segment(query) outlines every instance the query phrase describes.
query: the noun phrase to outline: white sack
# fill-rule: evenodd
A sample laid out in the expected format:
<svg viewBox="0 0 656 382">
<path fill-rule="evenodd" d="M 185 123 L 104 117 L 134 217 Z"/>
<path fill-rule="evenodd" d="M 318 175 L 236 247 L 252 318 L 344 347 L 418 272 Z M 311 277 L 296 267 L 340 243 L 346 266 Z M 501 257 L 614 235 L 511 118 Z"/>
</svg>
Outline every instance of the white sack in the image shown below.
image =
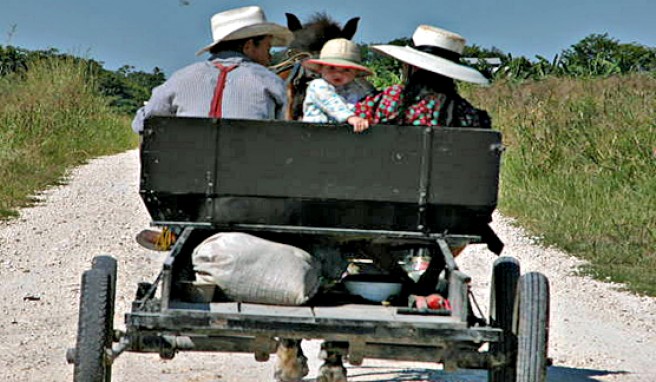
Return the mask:
<svg viewBox="0 0 656 382">
<path fill-rule="evenodd" d="M 227 232 L 213 235 L 204 241 L 193 250 L 192 261 L 198 282 L 216 284 L 233 301 L 282 305 L 299 305 L 304 303 L 317 293 L 320 283 L 321 265 L 308 253 L 296 247 L 270 241 L 247 234 L 235 232 Z"/>
</svg>

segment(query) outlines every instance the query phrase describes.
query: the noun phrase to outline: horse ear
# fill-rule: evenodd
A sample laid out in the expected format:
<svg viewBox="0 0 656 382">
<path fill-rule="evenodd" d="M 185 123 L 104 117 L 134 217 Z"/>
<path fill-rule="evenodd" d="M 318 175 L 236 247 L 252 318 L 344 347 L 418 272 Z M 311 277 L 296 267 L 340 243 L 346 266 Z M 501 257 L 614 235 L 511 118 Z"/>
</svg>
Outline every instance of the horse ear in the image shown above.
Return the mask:
<svg viewBox="0 0 656 382">
<path fill-rule="evenodd" d="M 292 32 L 303 28 L 302 24 L 298 18 L 293 14 L 289 13 L 285 13 L 287 19 L 287 23 L 288 29 L 290 29 Z"/>
<path fill-rule="evenodd" d="M 348 21 L 342 29 L 342 37 L 350 40 L 355 35 L 358 25 L 358 23 L 360 19 L 359 17 L 354 17 Z"/>
</svg>

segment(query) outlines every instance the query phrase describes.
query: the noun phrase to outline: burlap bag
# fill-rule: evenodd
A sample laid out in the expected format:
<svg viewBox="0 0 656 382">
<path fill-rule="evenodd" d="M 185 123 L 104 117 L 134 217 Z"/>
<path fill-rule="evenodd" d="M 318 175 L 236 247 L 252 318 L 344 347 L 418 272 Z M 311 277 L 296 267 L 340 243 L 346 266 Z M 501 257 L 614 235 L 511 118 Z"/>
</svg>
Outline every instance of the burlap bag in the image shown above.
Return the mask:
<svg viewBox="0 0 656 382">
<path fill-rule="evenodd" d="M 204 241 L 194 249 L 192 260 L 198 283 L 207 283 L 216 284 L 232 301 L 281 305 L 301 305 L 314 296 L 319 288 L 321 271 L 319 262 L 308 253 L 295 247 L 262 239 L 245 233 L 229 232 L 215 234 Z"/>
</svg>

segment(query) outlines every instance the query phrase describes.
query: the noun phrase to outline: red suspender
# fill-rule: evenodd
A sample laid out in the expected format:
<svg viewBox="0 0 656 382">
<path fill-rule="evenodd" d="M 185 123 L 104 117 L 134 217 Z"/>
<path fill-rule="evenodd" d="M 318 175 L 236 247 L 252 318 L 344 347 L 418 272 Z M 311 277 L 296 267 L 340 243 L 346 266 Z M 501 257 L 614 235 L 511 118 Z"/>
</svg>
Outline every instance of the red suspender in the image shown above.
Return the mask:
<svg viewBox="0 0 656 382">
<path fill-rule="evenodd" d="M 227 76 L 227 74 L 239 65 L 224 66 L 220 64 L 215 62 L 214 65 L 218 68 L 220 72 L 218 78 L 216 87 L 214 93 L 209 114 L 209 117 L 214 118 L 222 118 L 222 103 L 223 93 Z"/>
</svg>

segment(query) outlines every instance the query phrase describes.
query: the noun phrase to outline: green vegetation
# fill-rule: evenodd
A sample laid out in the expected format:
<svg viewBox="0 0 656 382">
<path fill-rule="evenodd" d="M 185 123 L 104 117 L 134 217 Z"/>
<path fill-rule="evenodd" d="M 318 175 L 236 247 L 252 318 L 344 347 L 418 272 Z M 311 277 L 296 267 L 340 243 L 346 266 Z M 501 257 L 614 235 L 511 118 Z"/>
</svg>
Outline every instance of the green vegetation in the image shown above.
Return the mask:
<svg viewBox="0 0 656 382">
<path fill-rule="evenodd" d="M 149 97 L 152 88 L 164 82 L 165 78 L 164 73 L 157 67 L 150 73 L 135 71 L 134 67 L 126 65 L 115 71 L 104 69 L 101 63 L 91 59 L 85 59 L 62 53 L 55 49 L 31 51 L 11 46 L 4 47 L 0 45 L 0 77 L 15 73 L 24 73 L 34 63 L 46 60 L 61 61 L 83 65 L 86 69 L 86 73 L 94 78 L 94 83 L 99 92 L 109 99 L 109 105 L 118 112 L 132 115 Z"/>
<path fill-rule="evenodd" d="M 514 57 L 497 49 L 483 49 L 476 46 L 466 47 L 463 55 L 467 57 L 480 58 L 488 58 L 495 57 L 500 59 L 501 65 L 493 71 L 485 62 L 479 61 L 477 68 L 496 80 L 503 79 L 523 80 L 532 79 L 541 79 L 547 76 L 574 77 L 607 76 L 617 74 L 625 74 L 639 72 L 656 72 L 656 48 L 643 46 L 635 43 L 621 43 L 605 34 L 593 34 L 583 39 L 550 60 L 542 56 L 538 56 L 532 61 L 524 57 Z"/>
<path fill-rule="evenodd" d="M 90 158 L 119 152 L 136 146 L 137 137 L 129 128 L 129 116 L 119 114 L 110 108 L 108 98 L 100 94 L 89 71 L 89 66 L 83 62 L 64 59 L 44 59 L 31 61 L 24 70 L 12 72 L 0 78 L 0 178 L 2 182 L 0 189 L 0 218 L 15 215 L 15 208 L 29 204 L 31 195 L 62 179 L 67 168 L 83 163 Z"/>
<path fill-rule="evenodd" d="M 501 178 L 500 210 L 508 215 L 517 217 L 520 224 L 542 238 L 546 244 L 553 244 L 576 256 L 591 261 L 587 271 L 597 278 L 625 283 L 631 290 L 656 296 L 656 145 L 656 78 L 651 74 L 643 73 L 599 78 L 548 78 L 544 80 L 523 82 L 499 81 L 489 88 L 467 88 L 467 95 L 474 104 L 489 111 L 496 127 L 503 132 L 506 147 Z"/>
<path fill-rule="evenodd" d="M 656 48 L 643 46 L 635 43 L 621 43 L 605 34 L 593 34 L 586 37 L 550 60 L 541 56 L 536 56 L 533 61 L 523 56 L 515 57 L 496 48 L 487 49 L 474 45 L 465 47 L 463 57 L 479 59 L 475 67 L 494 80 L 510 79 L 520 81 L 531 79 L 538 80 L 548 76 L 575 77 L 606 76 L 616 74 L 625 74 L 639 72 L 656 72 Z M 395 82 L 399 78 L 401 66 L 398 62 L 388 57 L 373 53 L 368 47 L 362 46 L 364 62 L 376 72 L 371 81 L 376 85 L 384 85 Z M 393 45 L 411 45 L 411 38 L 401 38 L 386 43 Z M 485 62 L 484 58 L 498 58 L 501 63 L 499 67 L 494 67 Z"/>
</svg>

